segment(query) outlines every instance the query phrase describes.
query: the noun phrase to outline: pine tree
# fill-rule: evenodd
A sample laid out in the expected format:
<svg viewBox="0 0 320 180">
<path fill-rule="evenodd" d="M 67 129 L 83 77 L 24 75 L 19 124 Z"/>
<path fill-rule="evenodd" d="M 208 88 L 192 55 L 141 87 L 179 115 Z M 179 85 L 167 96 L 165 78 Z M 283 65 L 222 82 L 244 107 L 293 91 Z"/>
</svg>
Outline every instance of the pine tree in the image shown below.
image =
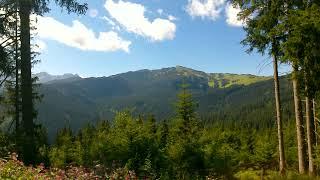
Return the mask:
<svg viewBox="0 0 320 180">
<path fill-rule="evenodd" d="M 251 52 L 255 50 L 264 55 L 266 51 L 272 58 L 274 71 L 274 83 L 276 119 L 277 121 L 279 157 L 279 170 L 281 175 L 285 174 L 286 167 L 283 136 L 282 120 L 281 111 L 280 92 L 280 88 L 278 70 L 278 64 L 282 54 L 280 48 L 283 41 L 284 36 L 278 36 L 274 31 L 281 21 L 279 20 L 285 12 L 285 2 L 281 1 L 276 1 L 272 0 L 262 1 L 259 0 L 251 1 L 234 0 L 234 5 L 241 7 L 240 18 L 246 22 L 246 26 L 244 28 L 246 32 L 246 37 L 241 43 L 249 47 L 248 52 Z"/>
<path fill-rule="evenodd" d="M 14 14 L 14 6 L 11 4 L 6 3 L 6 1 L 2 1 L 4 2 L 0 2 L 0 7 L 2 11 L 0 15 L 0 35 L 1 39 L 0 46 L 0 86 L 1 88 L 8 79 L 9 78 L 13 76 L 13 71 L 14 73 L 15 67 L 14 61 L 15 45 L 17 44 L 15 41 L 16 36 L 14 33 Z"/>
<path fill-rule="evenodd" d="M 299 174 L 304 174 L 306 170 L 306 161 L 305 156 L 306 158 L 305 138 L 305 133 L 303 124 L 303 118 L 301 100 L 300 95 L 301 97 L 300 88 L 300 82 L 298 73 L 299 73 L 297 65 L 293 65 L 293 79 L 292 77 L 293 86 L 295 111 L 296 125 L 297 142 L 298 150 Z"/>
<path fill-rule="evenodd" d="M 33 164 L 36 151 L 34 143 L 34 124 L 33 120 L 35 116 L 34 111 L 33 93 L 32 82 L 32 67 L 31 44 L 31 36 L 30 17 L 31 13 L 42 15 L 49 11 L 48 4 L 48 0 L 18 0 L 19 13 L 20 21 L 20 27 L 21 35 L 20 39 L 21 45 L 21 82 L 22 114 L 22 123 L 25 140 L 23 146 L 23 156 L 25 163 L 29 164 Z M 60 7 L 65 7 L 68 13 L 73 12 L 77 13 L 82 14 L 87 10 L 87 4 L 82 5 L 78 3 L 74 0 L 57 0 L 55 1 Z"/>
<path fill-rule="evenodd" d="M 2 56 L 1 64 L 6 64 L 10 67 L 6 71 L 6 77 L 0 77 L 3 81 L 8 83 L 7 87 L 7 91 L 13 91 L 7 94 L 10 96 L 5 99 L 7 99 L 6 103 L 9 108 L 10 113 L 8 115 L 13 119 L 12 124 L 15 122 L 16 147 L 18 151 L 19 138 L 20 114 L 20 89 L 19 91 L 20 83 L 20 75 L 19 73 L 20 69 L 19 65 L 20 61 L 19 54 L 19 43 L 20 37 L 19 30 L 18 9 L 17 4 L 12 1 L 6 0 L 8 1 L 2 1 L 1 7 L 3 14 L 1 14 L 1 37 L 5 39 L 2 43 L 2 48 L 6 50 Z M 10 108 L 14 105 L 14 109 Z M 6 79 L 10 77 L 10 80 Z"/>
<path fill-rule="evenodd" d="M 296 6 L 289 12 L 289 16 L 284 22 L 286 27 L 290 32 L 282 48 L 286 59 L 289 59 L 291 63 L 295 65 L 299 72 L 297 79 L 302 79 L 305 86 L 300 86 L 298 90 L 302 91 L 305 95 L 306 119 L 307 138 L 308 150 L 309 172 L 310 175 L 314 175 L 315 171 L 314 164 L 314 154 L 315 136 L 314 121 L 312 113 L 312 105 L 311 101 L 314 99 L 315 95 L 319 88 L 320 65 L 319 60 L 320 57 L 319 52 L 320 44 L 319 46 L 320 37 L 320 22 L 319 18 L 320 14 L 319 2 L 315 1 L 296 1 Z"/>
<path fill-rule="evenodd" d="M 156 134 L 157 130 L 156 120 L 154 115 L 150 115 L 148 118 L 147 123 L 147 128 L 150 134 L 153 136 Z"/>
<path fill-rule="evenodd" d="M 167 120 L 165 120 L 161 123 L 160 128 L 160 138 L 159 142 L 160 140 L 159 145 L 160 149 L 162 149 L 166 148 L 168 141 L 169 132 L 169 128 Z"/>
<path fill-rule="evenodd" d="M 196 104 L 193 99 L 191 92 L 188 89 L 187 91 L 188 85 L 186 84 L 182 84 L 181 88 L 182 88 L 181 92 L 178 95 L 178 100 L 176 103 L 176 114 L 178 119 L 182 121 L 181 131 L 183 135 L 187 136 L 191 135 L 193 127 L 194 123 L 193 125 L 196 115 L 195 111 L 196 109 Z"/>
</svg>

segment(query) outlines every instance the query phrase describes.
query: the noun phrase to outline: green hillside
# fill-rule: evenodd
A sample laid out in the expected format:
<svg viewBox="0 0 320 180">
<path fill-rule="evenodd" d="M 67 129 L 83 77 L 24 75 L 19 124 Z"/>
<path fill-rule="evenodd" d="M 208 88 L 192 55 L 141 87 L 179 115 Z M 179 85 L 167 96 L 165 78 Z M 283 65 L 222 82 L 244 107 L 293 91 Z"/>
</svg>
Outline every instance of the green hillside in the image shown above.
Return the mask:
<svg viewBox="0 0 320 180">
<path fill-rule="evenodd" d="M 265 81 L 270 79 L 270 77 L 265 77 L 249 75 L 243 75 L 231 74 L 215 73 L 211 73 L 209 79 L 209 86 L 211 87 L 222 88 L 226 88 L 230 87 L 234 85 L 248 85 L 262 81 Z"/>
<path fill-rule="evenodd" d="M 72 129 L 77 130 L 87 123 L 93 123 L 99 120 L 109 120 L 113 118 L 115 112 L 127 109 L 131 110 L 135 115 L 143 115 L 154 114 L 156 118 L 161 120 L 170 118 L 173 114 L 172 109 L 174 101 L 182 83 L 187 83 L 195 98 L 199 105 L 198 114 L 211 121 L 216 120 L 232 121 L 237 119 L 243 121 L 254 121 L 257 114 L 262 115 L 263 123 L 272 123 L 273 119 L 272 97 L 272 80 L 268 77 L 262 77 L 250 75 L 220 74 L 210 74 L 179 66 L 172 68 L 168 68 L 157 70 L 143 70 L 125 73 L 108 77 L 82 79 L 71 81 L 57 81 L 42 85 L 40 90 L 44 97 L 43 101 L 39 105 L 39 120 L 48 128 L 49 136 L 52 137 L 58 130 L 66 125 L 70 125 Z M 284 99 L 290 99 L 289 86 L 283 78 L 284 86 L 283 90 L 288 96 L 283 96 Z"/>
</svg>

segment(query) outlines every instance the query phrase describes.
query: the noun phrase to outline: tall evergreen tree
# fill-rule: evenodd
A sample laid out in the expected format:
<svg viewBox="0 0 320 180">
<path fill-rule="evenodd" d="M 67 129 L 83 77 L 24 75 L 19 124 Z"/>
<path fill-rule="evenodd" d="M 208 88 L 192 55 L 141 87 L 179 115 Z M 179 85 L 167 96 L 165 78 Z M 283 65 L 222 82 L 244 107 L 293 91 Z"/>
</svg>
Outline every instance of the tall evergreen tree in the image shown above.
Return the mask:
<svg viewBox="0 0 320 180">
<path fill-rule="evenodd" d="M 12 4 L 7 2 L 8 1 L 3 1 L 1 2 L 0 3 L 0 7 L 2 11 L 0 14 L 0 39 L 1 37 L 0 46 L 0 86 L 1 88 L 4 84 L 8 79 L 8 78 L 12 77 L 15 68 L 14 61 L 14 56 L 13 58 L 15 42 L 14 40 L 15 36 L 13 26 L 14 22 L 13 18 L 14 14 L 14 8 Z"/>
<path fill-rule="evenodd" d="M 159 147 L 162 149 L 166 148 L 168 141 L 169 132 L 169 128 L 167 120 L 163 120 L 165 121 L 161 122 L 160 129 L 159 127 L 160 132 L 159 143 Z"/>
<path fill-rule="evenodd" d="M 34 143 L 34 124 L 33 120 L 35 116 L 34 111 L 33 95 L 32 80 L 32 73 L 31 40 L 30 16 L 32 12 L 33 13 L 38 15 L 42 15 L 49 11 L 48 4 L 51 1 L 43 0 L 18 0 L 21 34 L 20 40 L 21 42 L 21 79 L 22 117 L 22 124 L 24 131 L 24 136 L 25 138 L 23 148 L 23 154 L 24 161 L 28 164 L 34 163 L 34 159 L 36 151 Z M 75 12 L 81 14 L 85 13 L 87 9 L 87 4 L 80 4 L 74 0 L 55 0 L 54 2 L 60 6 L 65 7 L 68 13 Z"/>
<path fill-rule="evenodd" d="M 156 120 L 154 115 L 149 115 L 148 119 L 147 120 L 147 125 L 146 123 L 149 132 L 152 136 L 156 134 L 157 129 Z"/>
<path fill-rule="evenodd" d="M 298 79 L 302 79 L 305 84 L 298 89 L 304 92 L 305 97 L 307 138 L 308 150 L 309 174 L 312 175 L 315 173 L 314 162 L 314 154 L 315 136 L 314 119 L 312 113 L 312 102 L 311 102 L 319 88 L 320 64 L 319 60 L 320 56 L 319 44 L 320 38 L 320 22 L 319 18 L 320 14 L 319 1 L 300 1 L 296 1 L 297 5 L 292 8 L 287 19 L 284 20 L 285 28 L 289 29 L 290 33 L 282 48 L 286 59 L 289 59 L 300 71 Z"/>
<path fill-rule="evenodd" d="M 282 55 L 280 50 L 281 44 L 283 37 L 277 36 L 274 32 L 275 27 L 280 23 L 279 17 L 283 16 L 285 9 L 285 5 L 283 1 L 269 0 L 255 0 L 251 1 L 245 0 L 234 0 L 234 5 L 241 7 L 240 18 L 246 21 L 246 25 L 244 28 L 246 32 L 246 38 L 241 42 L 245 45 L 249 46 L 248 52 L 251 52 L 256 49 L 260 53 L 264 55 L 267 51 L 273 60 L 274 73 L 275 103 L 276 117 L 278 128 L 278 137 L 279 159 L 279 168 L 280 174 L 284 175 L 285 173 L 286 166 L 284 149 L 282 121 L 281 113 L 280 90 L 279 80 L 278 73 L 278 62 Z"/>
<path fill-rule="evenodd" d="M 1 78 L 3 82 L 7 81 L 9 83 L 7 87 L 11 87 L 6 90 L 11 90 L 10 95 L 10 101 L 5 102 L 15 107 L 14 110 L 9 110 L 11 115 L 12 115 L 15 122 L 16 134 L 18 134 L 20 108 L 19 95 L 20 94 L 19 87 L 20 84 L 19 79 L 19 38 L 19 28 L 18 13 L 18 9 L 17 5 L 14 1 L 10 0 L 3 0 L 0 4 L 3 14 L 0 15 L 2 24 L 1 29 L 1 36 L 4 40 L 2 43 L 2 47 L 6 50 L 4 56 L 0 56 L 4 59 L 0 60 L 3 64 L 7 64 L 10 68 L 7 68 L 6 76 Z M 9 81 L 6 77 L 10 77 Z"/>
<path fill-rule="evenodd" d="M 293 86 L 294 104 L 295 108 L 296 128 L 297 141 L 298 151 L 299 172 L 299 174 L 304 174 L 306 170 L 306 157 L 305 138 L 305 133 L 303 124 L 303 117 L 301 99 L 300 86 L 301 86 L 298 73 L 299 73 L 298 67 L 294 63 L 293 68 L 293 79 L 292 77 Z"/>
<path fill-rule="evenodd" d="M 184 135 L 190 135 L 192 132 L 193 124 L 196 114 L 195 115 L 196 104 L 193 99 L 192 94 L 187 88 L 188 88 L 188 85 L 186 84 L 182 84 L 181 88 L 182 88 L 181 92 L 178 95 L 178 100 L 176 103 L 176 108 L 177 118 L 180 120 L 182 120 L 182 123 L 181 130 Z"/>
<path fill-rule="evenodd" d="M 20 53 L 19 40 L 19 34 L 18 10 L 18 5 L 17 3 L 14 5 L 15 9 L 15 58 L 15 100 L 14 104 L 15 108 L 15 121 L 16 139 L 20 138 L 19 137 L 20 125 L 20 109 L 21 104 L 20 97 L 20 56 L 19 51 Z"/>
<path fill-rule="evenodd" d="M 306 170 L 306 154 L 305 139 L 305 135 L 303 119 L 302 105 L 301 98 L 301 91 L 302 83 L 300 82 L 303 82 L 300 77 L 301 75 L 301 71 L 299 70 L 299 66 L 297 62 L 293 61 L 292 57 L 285 57 L 290 59 L 283 59 L 286 61 L 291 60 L 292 68 L 292 79 L 293 89 L 294 105 L 295 109 L 296 129 L 297 142 L 298 152 L 299 172 L 300 174 L 304 174 Z M 294 1 L 294 2 L 287 1 L 287 8 L 285 16 L 284 20 L 285 19 L 289 19 L 290 12 L 295 9 L 297 9 L 301 8 L 302 3 L 298 1 Z M 286 42 L 287 40 L 290 35 L 291 37 L 291 30 L 286 28 L 289 27 L 287 26 L 286 25 L 284 29 L 282 29 L 282 33 L 286 35 Z"/>
</svg>

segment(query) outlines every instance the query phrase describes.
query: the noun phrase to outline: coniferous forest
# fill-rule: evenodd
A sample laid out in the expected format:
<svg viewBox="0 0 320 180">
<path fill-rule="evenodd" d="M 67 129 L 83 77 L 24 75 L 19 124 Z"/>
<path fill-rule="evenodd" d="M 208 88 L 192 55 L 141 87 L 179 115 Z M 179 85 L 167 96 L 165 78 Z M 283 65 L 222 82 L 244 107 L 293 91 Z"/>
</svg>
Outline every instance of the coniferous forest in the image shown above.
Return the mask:
<svg viewBox="0 0 320 180">
<path fill-rule="evenodd" d="M 77 77 L 57 78 L 44 82 L 32 69 L 40 60 L 35 42 L 37 25 L 36 15 L 40 17 L 51 11 L 48 3 L 52 3 L 64 13 L 82 16 L 88 13 L 88 5 L 85 1 L 65 0 L 0 0 L 0 179 L 318 179 L 320 175 L 320 118 L 320 0 L 230 0 L 231 5 L 239 9 L 238 18 L 244 22 L 245 37 L 241 42 L 248 54 L 257 53 L 270 59 L 273 69 L 273 76 L 263 77 L 248 75 L 222 74 L 211 74 L 180 67 L 149 71 L 145 70 L 126 73 L 105 78 L 83 78 Z M 290 66 L 291 70 L 286 76 L 279 73 L 279 65 Z"/>
</svg>

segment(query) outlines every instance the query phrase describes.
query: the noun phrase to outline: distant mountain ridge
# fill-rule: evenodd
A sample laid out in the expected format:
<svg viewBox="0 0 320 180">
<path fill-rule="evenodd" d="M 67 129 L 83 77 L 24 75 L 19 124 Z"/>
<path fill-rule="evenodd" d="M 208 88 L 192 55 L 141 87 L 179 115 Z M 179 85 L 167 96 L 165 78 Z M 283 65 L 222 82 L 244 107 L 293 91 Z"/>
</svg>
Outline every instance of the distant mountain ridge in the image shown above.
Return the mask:
<svg viewBox="0 0 320 180">
<path fill-rule="evenodd" d="M 128 72 L 107 77 L 87 78 L 81 78 L 76 75 L 66 76 L 55 78 L 47 78 L 40 88 L 40 93 L 44 95 L 42 102 L 38 105 L 39 113 L 38 120 L 46 126 L 51 137 L 56 133 L 58 129 L 68 125 L 75 131 L 87 123 L 93 123 L 99 120 L 111 120 L 115 112 L 129 109 L 136 115 L 154 114 L 158 120 L 167 119 L 174 115 L 174 104 L 177 94 L 181 88 L 181 83 L 187 83 L 195 98 L 199 105 L 199 115 L 210 117 L 210 119 L 221 119 L 234 118 L 245 121 L 250 120 L 254 120 L 256 117 L 265 116 L 265 122 L 269 122 L 273 117 L 273 110 L 272 106 L 273 96 L 273 84 L 272 77 L 263 77 L 246 74 L 242 75 L 218 73 L 207 73 L 180 66 L 153 70 L 144 70 Z M 284 98 L 290 97 L 290 86 L 285 77 L 282 77 L 282 89 L 285 95 Z M 259 110 L 255 111 L 250 111 L 251 108 Z"/>
<path fill-rule="evenodd" d="M 66 80 L 66 79 L 73 80 L 78 80 L 82 78 L 78 75 L 76 74 L 66 73 L 68 74 L 58 75 L 50 75 L 49 73 L 45 72 L 41 72 L 34 75 L 34 76 L 38 77 L 39 80 L 37 81 L 40 83 L 49 83 L 53 81 Z"/>
<path fill-rule="evenodd" d="M 120 74 L 111 76 L 112 77 L 123 76 L 139 73 L 153 74 L 153 76 L 163 76 L 171 74 L 169 73 L 175 74 L 179 76 L 192 77 L 196 77 L 206 79 L 208 80 L 208 84 L 210 87 L 217 88 L 224 88 L 229 87 L 233 85 L 247 85 L 261 81 L 263 81 L 271 79 L 273 77 L 263 76 L 257 76 L 249 74 L 243 74 L 221 73 L 207 73 L 189 68 L 181 66 L 175 66 L 177 67 L 172 67 L 155 70 L 147 70 L 147 69 L 136 71 L 132 71 L 125 73 Z"/>
<path fill-rule="evenodd" d="M 248 85 L 252 83 L 270 79 L 272 77 L 264 76 L 257 76 L 249 74 L 243 74 L 221 73 L 207 73 L 189 68 L 181 66 L 177 66 L 175 67 L 166 68 L 155 70 L 150 70 L 146 69 L 135 71 L 130 71 L 126 73 L 123 73 L 110 76 L 108 77 L 114 77 L 132 73 L 139 73 L 143 72 L 148 73 L 146 72 L 154 73 L 157 75 L 161 75 L 165 73 L 172 71 L 176 71 L 177 75 L 186 76 L 194 76 L 208 79 L 208 83 L 210 87 L 216 87 L 223 88 L 228 87 L 234 85 Z M 79 80 L 83 79 L 77 74 L 68 73 L 61 75 L 52 75 L 46 72 L 41 72 L 34 75 L 39 78 L 39 83 L 49 83 L 53 81 L 57 82 L 63 80 Z M 90 77 L 93 78 L 109 78 L 107 77 Z"/>
</svg>

